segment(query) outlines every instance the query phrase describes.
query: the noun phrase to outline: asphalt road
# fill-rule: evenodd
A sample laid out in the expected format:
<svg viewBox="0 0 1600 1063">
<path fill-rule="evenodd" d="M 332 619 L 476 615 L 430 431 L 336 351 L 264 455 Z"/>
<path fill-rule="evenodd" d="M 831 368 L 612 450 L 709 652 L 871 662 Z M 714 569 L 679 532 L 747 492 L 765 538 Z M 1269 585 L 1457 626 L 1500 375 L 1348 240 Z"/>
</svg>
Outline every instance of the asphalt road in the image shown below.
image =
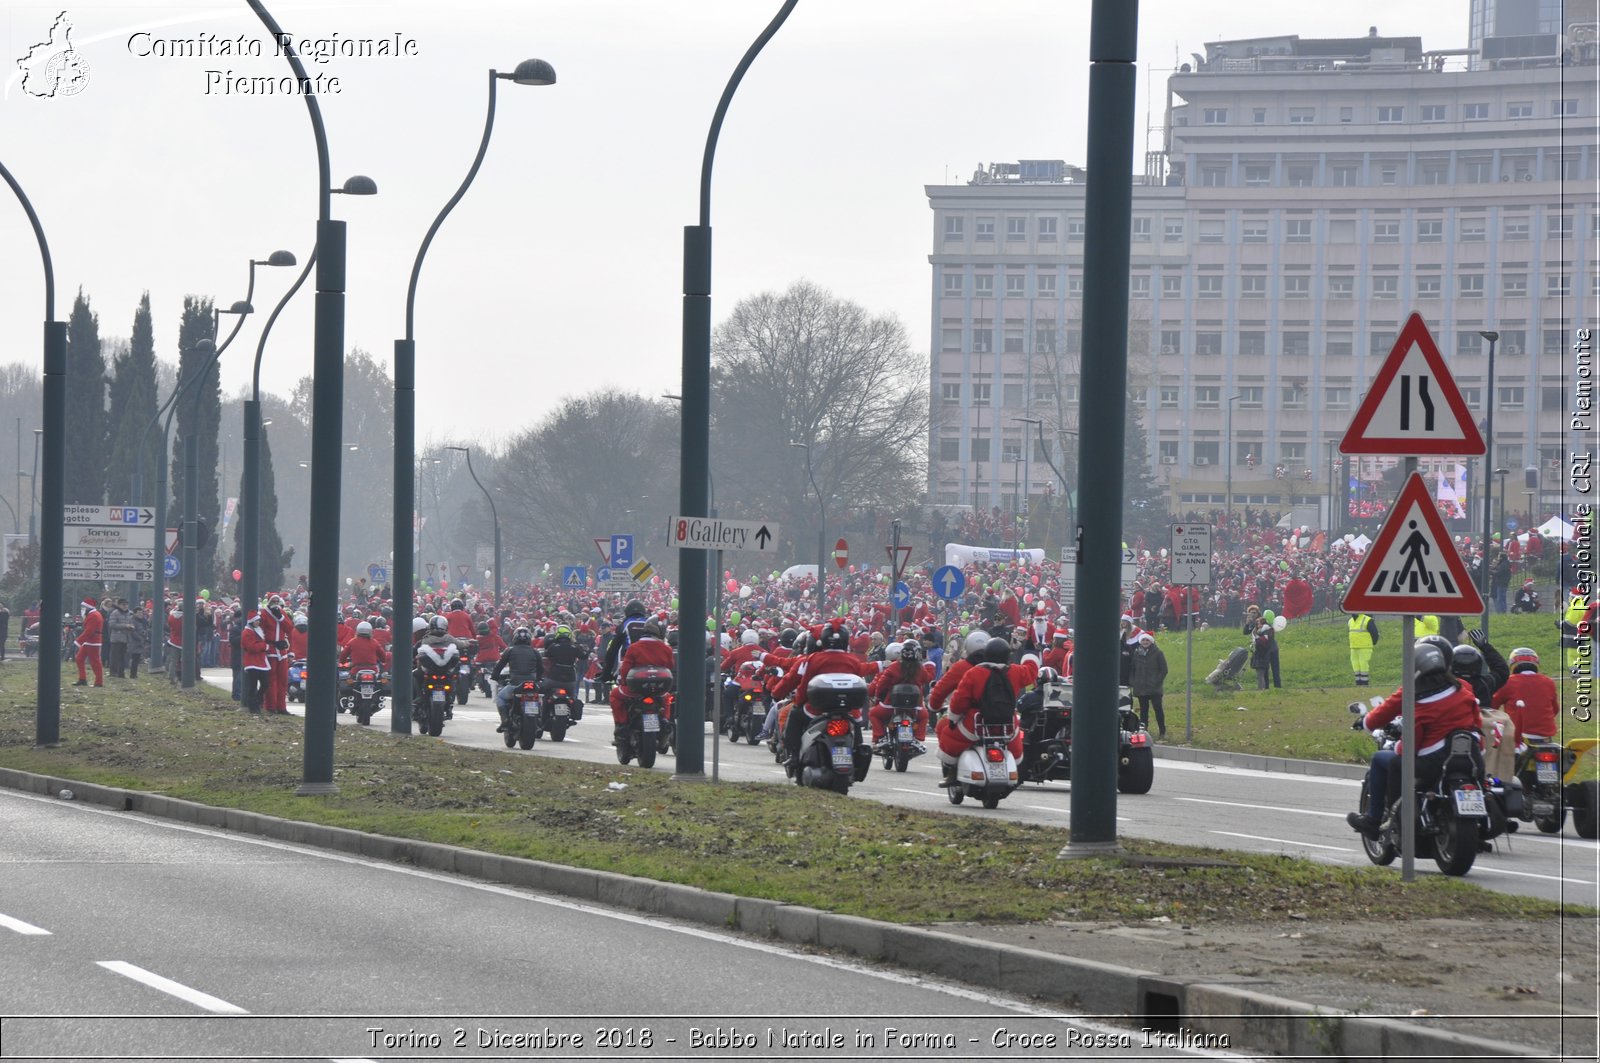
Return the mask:
<svg viewBox="0 0 1600 1063">
<path fill-rule="evenodd" d="M 414 1058 L 665 1059 L 749 1058 L 790 1060 L 860 1058 L 987 1060 L 1150 1056 L 1140 1032 L 956 985 L 533 892 L 37 796 L 0 790 L 0 1057 L 381 1060 Z M 1242 1058 L 1214 1051 L 1173 1051 L 1161 1058 Z M 908 1036 L 926 1050 L 902 1048 Z"/>
<path fill-rule="evenodd" d="M 1277 773 L 1157 759 L 1153 791 L 1143 795 L 1117 795 L 1118 833 L 1149 839 L 1256 852 L 1282 853 L 1334 864 L 1365 866 L 1367 861 L 1344 817 L 1359 800 L 1360 780 Z M 1530 824 L 1522 824 L 1518 833 L 1497 839 L 1494 852 L 1480 854 L 1468 876 L 1474 883 L 1503 892 L 1600 907 L 1600 843 L 1577 838 L 1569 817 L 1560 836 L 1543 836 Z M 867 779 L 851 788 L 852 795 L 896 805 L 978 816 L 994 816 L 1058 826 L 1069 824 L 1071 784 L 1028 785 L 1007 797 L 997 810 L 987 811 L 970 800 L 953 809 L 937 784 L 939 773 L 935 752 L 914 759 L 905 774 L 886 770 L 879 759 Z M 584 718 L 561 743 L 540 740 L 532 751 L 505 750 L 493 704 L 476 693 L 445 727 L 444 740 L 518 756 L 542 756 L 615 763 L 608 706 L 587 706 Z M 734 781 L 784 783 L 787 777 L 764 746 L 735 745 L 722 739 L 717 748 L 718 777 Z M 1414 863 L 1419 876 L 1439 873 L 1430 856 Z M 664 755 L 651 770 L 672 773 L 674 756 Z M 386 711 L 374 717 L 372 727 L 387 730 L 389 719 Z M 712 738 L 706 735 L 706 774 L 712 771 Z M 352 716 L 340 715 L 340 723 L 355 726 Z"/>
</svg>

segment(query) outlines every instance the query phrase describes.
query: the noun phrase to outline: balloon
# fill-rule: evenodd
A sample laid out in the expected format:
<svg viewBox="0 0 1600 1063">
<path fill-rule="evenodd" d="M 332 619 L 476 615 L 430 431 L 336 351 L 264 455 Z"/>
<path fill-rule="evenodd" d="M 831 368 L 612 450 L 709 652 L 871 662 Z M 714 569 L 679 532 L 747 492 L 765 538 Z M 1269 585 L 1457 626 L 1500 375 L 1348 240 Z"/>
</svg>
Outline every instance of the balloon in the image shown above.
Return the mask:
<svg viewBox="0 0 1600 1063">
<path fill-rule="evenodd" d="M 349 577 L 346 577 L 345 582 L 346 586 L 349 587 L 353 585 L 353 578 Z"/>
<path fill-rule="evenodd" d="M 550 565 L 548 562 L 543 564 L 543 571 L 548 572 L 550 569 Z"/>
<path fill-rule="evenodd" d="M 483 571 L 485 580 L 488 580 L 492 578 L 492 570 L 487 569 Z"/>
<path fill-rule="evenodd" d="M 708 632 L 713 632 L 716 630 L 716 626 L 714 618 L 708 618 L 706 622 L 706 628 Z"/>
<path fill-rule="evenodd" d="M 232 572 L 232 577 L 236 582 L 242 580 L 242 573 L 240 569 L 234 569 Z"/>
<path fill-rule="evenodd" d="M 1274 622 L 1276 618 L 1276 614 L 1269 610 L 1262 613 L 1262 619 L 1267 622 L 1270 623 Z"/>
<path fill-rule="evenodd" d="M 739 587 L 739 585 L 737 580 L 730 578 L 726 581 L 725 587 L 728 594 L 737 594 Z"/>
<path fill-rule="evenodd" d="M 1287 618 L 1282 616 L 1277 616 L 1272 620 L 1272 624 L 1274 631 L 1281 632 L 1287 625 Z"/>
<path fill-rule="evenodd" d="M 1024 604 L 1029 605 L 1033 604 L 1034 600 L 1034 596 L 1031 592 L 1024 595 Z"/>
<path fill-rule="evenodd" d="M 751 587 L 748 585 L 742 585 L 739 589 L 738 594 L 741 599 L 747 599 L 751 597 L 753 592 Z"/>
<path fill-rule="evenodd" d="M 731 625 L 736 625 L 741 622 L 742 616 L 739 611 L 732 611 L 729 616 L 729 621 Z"/>
<path fill-rule="evenodd" d="M 732 577 L 731 570 L 724 570 L 724 579 L 731 579 Z"/>
<path fill-rule="evenodd" d="M 1040 579 L 1039 575 L 1036 574 L 1031 577 L 1031 585 L 1037 588 L 1039 585 Z"/>
<path fill-rule="evenodd" d="M 673 610 L 677 610 L 679 606 L 679 599 L 676 597 L 672 597 L 669 603 L 669 607 Z"/>
<path fill-rule="evenodd" d="M 210 597 L 210 593 L 209 589 L 204 589 L 200 591 L 199 596 L 201 599 L 209 601 Z"/>
<path fill-rule="evenodd" d="M 1168 555 L 1168 548 L 1161 548 L 1159 552 L 1161 558 L 1166 558 Z"/>
</svg>

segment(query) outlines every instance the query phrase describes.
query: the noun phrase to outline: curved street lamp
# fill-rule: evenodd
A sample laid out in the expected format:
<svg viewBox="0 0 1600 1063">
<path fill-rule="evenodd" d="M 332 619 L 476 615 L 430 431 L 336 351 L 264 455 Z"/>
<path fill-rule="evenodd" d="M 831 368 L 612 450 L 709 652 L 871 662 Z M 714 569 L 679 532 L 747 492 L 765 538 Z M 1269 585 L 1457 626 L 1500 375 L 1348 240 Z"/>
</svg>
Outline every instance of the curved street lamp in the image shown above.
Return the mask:
<svg viewBox="0 0 1600 1063">
<path fill-rule="evenodd" d="M 420 271 L 426 254 L 437 231 L 473 182 L 484 159 L 494 124 L 497 81 L 503 79 L 530 86 L 547 86 L 556 83 L 556 74 L 550 63 L 537 59 L 522 60 L 511 74 L 488 70 L 488 102 L 484 129 L 476 155 L 460 186 L 437 215 L 421 243 L 410 275 L 406 301 L 404 338 L 395 342 L 394 375 L 395 385 L 393 447 L 392 605 L 394 630 L 409 632 L 412 623 L 415 565 L 412 554 L 415 534 L 415 494 L 413 488 L 415 456 L 415 365 L 414 310 Z M 408 669 L 393 668 L 391 682 L 391 705 L 409 705 L 411 696 L 411 675 Z M 391 711 L 391 733 L 409 734 L 411 721 L 408 712 Z M 499 607 L 499 558 L 497 522 L 496 611 Z"/>
<path fill-rule="evenodd" d="M 494 594 L 496 621 L 498 626 L 501 600 L 501 579 L 502 545 L 501 528 L 496 507 L 492 495 L 476 475 L 472 465 L 470 448 L 463 446 L 448 446 L 444 449 L 463 452 L 466 456 L 468 470 L 471 477 L 483 493 L 490 506 L 494 529 Z"/>
</svg>

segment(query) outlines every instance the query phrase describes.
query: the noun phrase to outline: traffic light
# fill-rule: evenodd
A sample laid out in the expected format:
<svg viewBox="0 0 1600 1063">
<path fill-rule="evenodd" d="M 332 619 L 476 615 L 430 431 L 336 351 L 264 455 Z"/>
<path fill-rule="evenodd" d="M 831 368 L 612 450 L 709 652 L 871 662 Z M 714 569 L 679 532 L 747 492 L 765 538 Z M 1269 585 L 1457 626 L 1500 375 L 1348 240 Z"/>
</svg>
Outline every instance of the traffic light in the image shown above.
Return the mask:
<svg viewBox="0 0 1600 1063">
<path fill-rule="evenodd" d="M 207 518 L 201 518 L 196 522 L 197 528 L 196 550 L 204 550 L 211 538 L 212 530 L 212 522 Z M 176 543 L 173 550 L 174 555 L 180 552 L 184 547 L 183 524 L 180 522 L 177 532 Z"/>
</svg>

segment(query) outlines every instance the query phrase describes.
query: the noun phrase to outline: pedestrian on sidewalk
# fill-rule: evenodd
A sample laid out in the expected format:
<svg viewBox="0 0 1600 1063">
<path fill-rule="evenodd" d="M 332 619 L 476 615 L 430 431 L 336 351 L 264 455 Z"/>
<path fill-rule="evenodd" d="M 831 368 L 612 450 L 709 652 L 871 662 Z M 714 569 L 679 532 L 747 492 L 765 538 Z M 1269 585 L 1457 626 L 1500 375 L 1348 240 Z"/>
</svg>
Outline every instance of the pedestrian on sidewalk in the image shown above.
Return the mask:
<svg viewBox="0 0 1600 1063">
<path fill-rule="evenodd" d="M 132 617 L 125 601 L 119 598 L 110 598 L 108 602 L 107 621 L 110 675 L 115 678 L 126 678 L 126 672 L 128 649 L 128 636 L 132 626 Z"/>
<path fill-rule="evenodd" d="M 149 603 L 144 603 L 130 611 L 132 623 L 127 644 L 129 679 L 137 679 L 140 665 L 149 654 L 150 642 L 150 626 Z"/>
<path fill-rule="evenodd" d="M 82 602 L 83 625 L 75 640 L 77 651 L 75 657 L 79 677 L 74 686 L 88 686 L 86 665 L 91 667 L 95 675 L 94 687 L 103 687 L 104 673 L 101 657 L 102 639 L 105 619 L 93 597 L 85 597 Z"/>
<path fill-rule="evenodd" d="M 1168 662 L 1151 634 L 1146 632 L 1140 636 L 1138 647 L 1133 652 L 1129 686 L 1130 694 L 1137 698 L 1139 717 L 1148 730 L 1150 713 L 1153 708 L 1160 739 L 1166 737 L 1163 702 L 1165 681 L 1168 673 Z"/>
</svg>

